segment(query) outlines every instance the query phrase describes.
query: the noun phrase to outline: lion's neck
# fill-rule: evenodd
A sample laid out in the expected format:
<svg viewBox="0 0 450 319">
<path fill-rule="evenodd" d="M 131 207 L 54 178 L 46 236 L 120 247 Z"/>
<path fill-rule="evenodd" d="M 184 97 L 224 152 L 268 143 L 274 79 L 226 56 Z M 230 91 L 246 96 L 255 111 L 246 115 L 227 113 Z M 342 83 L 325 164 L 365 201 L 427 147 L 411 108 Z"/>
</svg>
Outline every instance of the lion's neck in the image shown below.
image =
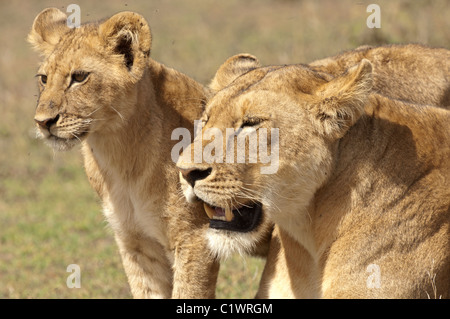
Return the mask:
<svg viewBox="0 0 450 319">
<path fill-rule="evenodd" d="M 312 213 L 316 238 L 320 252 L 324 254 L 336 237 L 349 233 L 358 221 L 376 219 L 386 212 L 391 213 L 399 208 L 399 202 L 404 200 L 414 183 L 424 180 L 428 174 L 448 160 L 449 152 L 442 154 L 438 132 L 446 132 L 444 121 L 439 120 L 439 116 L 429 116 L 434 112 L 443 113 L 447 111 L 432 108 L 424 112 L 420 106 L 413 106 L 397 101 L 391 101 L 381 96 L 373 95 L 364 115 L 340 141 L 335 158 L 335 166 L 329 180 L 315 195 Z"/>
<path fill-rule="evenodd" d="M 161 134 L 159 130 L 162 126 L 162 112 L 161 108 L 155 101 L 154 97 L 155 93 L 152 87 L 143 91 L 138 88 L 146 82 L 151 84 L 150 77 L 146 71 L 142 79 L 134 90 L 133 95 L 126 107 L 127 112 L 124 112 L 112 105 L 117 111 L 117 116 L 114 121 L 110 121 L 105 130 L 90 134 L 86 140 L 86 144 L 84 148 L 88 148 L 90 152 L 84 156 L 93 156 L 98 164 L 99 168 L 106 173 L 114 171 L 125 177 L 132 179 L 139 175 L 144 169 L 144 161 L 148 165 L 152 165 L 153 159 L 159 154 L 155 151 L 161 142 Z"/>
</svg>

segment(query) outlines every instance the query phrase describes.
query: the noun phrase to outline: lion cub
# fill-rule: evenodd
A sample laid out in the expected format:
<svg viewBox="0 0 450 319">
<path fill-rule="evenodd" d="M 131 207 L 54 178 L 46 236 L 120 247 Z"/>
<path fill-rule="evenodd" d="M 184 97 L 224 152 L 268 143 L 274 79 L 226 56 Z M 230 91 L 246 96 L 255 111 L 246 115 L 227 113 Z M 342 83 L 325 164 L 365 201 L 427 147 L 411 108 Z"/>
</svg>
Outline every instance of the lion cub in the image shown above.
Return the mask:
<svg viewBox="0 0 450 319">
<path fill-rule="evenodd" d="M 63 151 L 81 143 L 86 173 L 91 184 L 103 201 L 103 211 L 114 233 L 133 296 L 137 298 L 212 298 L 215 294 L 215 286 L 219 265 L 207 250 L 203 234 L 208 223 L 201 204 L 186 204 L 179 196 L 177 170 L 171 158 L 172 141 L 170 132 L 179 127 L 188 128 L 192 133 L 194 120 L 200 118 L 208 91 L 195 81 L 176 71 L 160 64 L 150 58 L 151 38 L 149 26 L 142 16 L 131 12 L 119 13 L 100 23 L 90 23 L 71 29 L 66 24 L 67 16 L 58 9 L 50 8 L 42 11 L 35 19 L 28 40 L 45 59 L 38 70 L 39 94 L 35 118 L 39 134 L 53 149 Z"/>
<path fill-rule="evenodd" d="M 261 170 L 268 165 L 259 158 L 257 162 L 229 163 L 225 158 L 228 148 L 214 149 L 214 155 L 223 152 L 224 161 L 191 164 L 189 153 L 183 153 L 178 163 L 186 179 L 192 181 L 193 193 L 217 214 L 227 214 L 228 207 L 233 207 L 232 214 L 260 215 L 262 210 L 279 228 L 278 246 L 272 244 L 258 297 L 284 296 L 314 298 L 403 298 L 450 297 L 450 160 L 450 112 L 443 108 L 415 105 L 374 94 L 373 63 L 363 60 L 340 75 L 333 76 L 305 65 L 296 65 L 256 68 L 240 76 L 210 99 L 205 111 L 203 133 L 234 128 L 238 134 L 255 134 L 258 147 L 278 154 L 278 171 L 264 175 Z M 198 136 L 190 146 L 211 151 L 210 139 Z M 244 145 L 246 150 L 251 149 L 250 137 Z"/>
</svg>

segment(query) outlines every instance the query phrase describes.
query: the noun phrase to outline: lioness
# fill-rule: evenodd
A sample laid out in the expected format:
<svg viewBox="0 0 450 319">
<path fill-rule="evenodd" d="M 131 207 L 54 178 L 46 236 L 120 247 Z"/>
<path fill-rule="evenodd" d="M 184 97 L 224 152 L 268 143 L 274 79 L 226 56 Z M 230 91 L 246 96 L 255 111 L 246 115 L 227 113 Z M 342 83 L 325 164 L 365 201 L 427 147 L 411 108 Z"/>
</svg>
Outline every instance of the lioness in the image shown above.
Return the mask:
<svg viewBox="0 0 450 319">
<path fill-rule="evenodd" d="M 35 19 L 28 40 L 45 59 L 38 71 L 39 95 L 35 117 L 38 133 L 54 150 L 63 151 L 81 143 L 86 173 L 91 184 L 103 201 L 103 211 L 114 232 L 133 296 L 137 298 L 212 298 L 215 294 L 215 285 L 219 266 L 215 258 L 208 252 L 203 233 L 208 221 L 200 204 L 186 204 L 179 195 L 177 170 L 171 158 L 171 149 L 175 142 L 171 140 L 171 133 L 175 128 L 184 127 L 193 132 L 193 121 L 199 118 L 203 110 L 202 104 L 209 91 L 188 77 L 155 61 L 150 58 L 151 38 L 149 26 L 141 15 L 130 12 L 119 13 L 100 23 L 89 23 L 73 29 L 66 26 L 67 16 L 58 9 L 50 8 L 42 11 Z"/>
<path fill-rule="evenodd" d="M 359 63 L 363 59 L 367 59 L 372 63 L 374 79 L 373 91 L 389 97 L 419 104 L 433 105 L 450 108 L 450 50 L 442 48 L 433 48 L 418 44 L 408 44 L 400 45 L 396 44 L 377 47 L 365 46 L 352 50 L 343 52 L 331 57 L 315 61 L 309 64 L 314 70 L 331 74 L 335 76 L 342 74 L 345 70 Z"/>
<path fill-rule="evenodd" d="M 207 104 L 203 133 L 212 128 L 225 132 L 226 128 L 236 128 L 238 136 L 249 131 L 258 137 L 258 147 L 279 152 L 278 169 L 275 174 L 261 174 L 262 162 L 238 164 L 209 162 L 193 163 L 187 151 L 179 158 L 178 166 L 193 186 L 193 193 L 217 214 L 227 214 L 228 207 L 234 207 L 233 214 L 257 215 L 261 209 L 279 226 L 281 237 L 279 250 L 270 250 L 259 297 L 276 297 L 282 284 L 289 297 L 328 298 L 418 298 L 430 296 L 450 297 L 450 131 L 448 127 L 450 112 L 441 108 L 414 105 L 375 94 L 371 62 L 364 60 L 340 76 L 332 77 L 304 65 L 258 68 L 242 75 L 214 96 Z M 268 140 L 261 139 L 261 131 L 279 128 L 278 143 L 270 143 L 275 134 L 268 134 Z M 294 243 L 284 251 L 284 238 Z M 209 146 L 210 140 L 205 138 L 201 143 L 203 149 Z M 246 151 L 251 149 L 250 137 L 245 144 Z M 251 196 L 239 191 L 244 186 Z"/>
<path fill-rule="evenodd" d="M 416 103 L 434 105 L 450 109 L 450 86 L 449 69 L 450 51 L 442 48 L 433 48 L 417 44 L 407 44 L 405 45 L 389 45 L 377 47 L 366 46 L 344 52 L 328 58 L 318 60 L 309 64 L 310 68 L 328 80 L 345 72 L 348 68 L 360 63 L 362 59 L 368 59 L 373 65 L 373 92 L 377 92 L 390 97 Z M 207 233 L 209 246 L 216 255 L 223 258 L 234 252 L 265 255 L 268 238 L 272 230 L 272 222 L 265 217 L 264 210 L 257 210 L 257 214 L 247 214 L 248 210 L 241 210 L 233 217 L 229 214 L 231 222 L 223 220 L 222 213 L 217 214 L 205 204 L 205 211 L 211 219 L 211 226 Z M 238 77 L 261 66 L 257 58 L 248 54 L 240 54 L 230 58 L 220 67 L 210 85 L 213 90 L 217 92 L 231 84 Z M 189 202 L 195 203 L 197 199 L 191 179 L 187 178 L 189 171 L 189 164 L 184 171 L 185 177 L 179 175 L 184 195 Z M 241 185 L 239 192 L 250 194 L 245 185 Z M 277 245 L 278 239 L 277 231 L 274 235 L 272 246 Z M 253 72 L 256 81 L 259 73 Z M 273 66 L 270 68 L 280 68 L 280 66 Z"/>
</svg>

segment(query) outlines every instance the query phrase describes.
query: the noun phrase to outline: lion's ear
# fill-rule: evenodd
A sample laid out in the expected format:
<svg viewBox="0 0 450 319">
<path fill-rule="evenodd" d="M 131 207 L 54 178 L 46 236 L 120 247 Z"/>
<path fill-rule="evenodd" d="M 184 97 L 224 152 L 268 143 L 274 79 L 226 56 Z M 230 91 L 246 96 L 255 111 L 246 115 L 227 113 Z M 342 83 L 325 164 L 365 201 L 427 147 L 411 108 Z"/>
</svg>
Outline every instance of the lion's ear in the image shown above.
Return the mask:
<svg viewBox="0 0 450 319">
<path fill-rule="evenodd" d="M 373 85 L 372 80 L 372 65 L 369 60 L 363 59 L 359 64 L 350 68 L 342 75 L 335 78 L 318 88 L 315 93 L 317 99 L 312 108 L 313 115 L 325 134 L 335 138 L 341 138 L 346 132 L 359 118 L 363 114 L 365 105 L 367 101 Z"/>
<path fill-rule="evenodd" d="M 27 38 L 28 42 L 31 43 L 35 50 L 44 56 L 48 56 L 53 51 L 55 46 L 60 40 L 63 34 L 64 34 L 71 29 L 67 25 L 67 17 L 65 13 L 56 8 L 47 8 L 40 12 L 35 19 L 30 32 Z"/>
<path fill-rule="evenodd" d="M 150 55 L 151 43 L 151 34 L 149 25 L 143 16 L 133 12 L 121 12 L 113 16 L 104 22 L 99 27 L 99 34 L 108 50 L 112 53 L 122 56 L 124 66 L 139 79 Z"/>
<path fill-rule="evenodd" d="M 238 77 L 245 73 L 257 68 L 261 66 L 258 60 L 255 56 L 248 54 L 238 54 L 227 59 L 219 68 L 209 86 L 213 91 L 218 91 L 226 87 Z"/>
</svg>

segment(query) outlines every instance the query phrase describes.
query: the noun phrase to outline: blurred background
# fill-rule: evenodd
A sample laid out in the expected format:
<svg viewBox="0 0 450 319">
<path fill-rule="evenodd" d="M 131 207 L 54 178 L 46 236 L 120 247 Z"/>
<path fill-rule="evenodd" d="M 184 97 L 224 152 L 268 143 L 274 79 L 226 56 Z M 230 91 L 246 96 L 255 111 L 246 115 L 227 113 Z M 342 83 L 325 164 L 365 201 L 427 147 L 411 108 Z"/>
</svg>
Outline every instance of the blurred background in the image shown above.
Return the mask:
<svg viewBox="0 0 450 319">
<path fill-rule="evenodd" d="M 50 1 L 0 1 L 0 251 L 0 298 L 131 298 L 130 292 L 113 237 L 102 215 L 100 202 L 89 185 L 84 172 L 79 148 L 63 153 L 56 153 L 35 138 L 33 119 L 37 96 L 37 89 L 34 77 L 39 59 L 26 42 L 26 37 L 36 15 L 45 7 L 57 7 L 64 11 L 71 2 L 81 7 L 81 22 L 95 21 L 125 10 L 135 11 L 146 17 L 152 29 L 153 39 L 151 55 L 153 59 L 178 70 L 205 84 L 209 82 L 219 65 L 232 55 L 242 52 L 255 54 L 263 65 L 278 64 L 306 63 L 366 44 L 380 44 L 417 42 L 434 46 L 450 48 L 450 0 L 374 1 L 247 0 L 204 0 L 186 1 L 174 0 Z M 256 291 L 264 264 L 263 260 L 234 256 L 222 264 L 217 291 L 217 298 L 252 298 Z M 65 285 L 69 274 L 66 270 L 69 264 L 78 264 L 81 269 L 81 288 L 70 289 Z M 371 13 L 365 10 L 370 3 L 379 4 L 381 11 L 381 28 L 368 29 L 366 22 Z"/>
</svg>

